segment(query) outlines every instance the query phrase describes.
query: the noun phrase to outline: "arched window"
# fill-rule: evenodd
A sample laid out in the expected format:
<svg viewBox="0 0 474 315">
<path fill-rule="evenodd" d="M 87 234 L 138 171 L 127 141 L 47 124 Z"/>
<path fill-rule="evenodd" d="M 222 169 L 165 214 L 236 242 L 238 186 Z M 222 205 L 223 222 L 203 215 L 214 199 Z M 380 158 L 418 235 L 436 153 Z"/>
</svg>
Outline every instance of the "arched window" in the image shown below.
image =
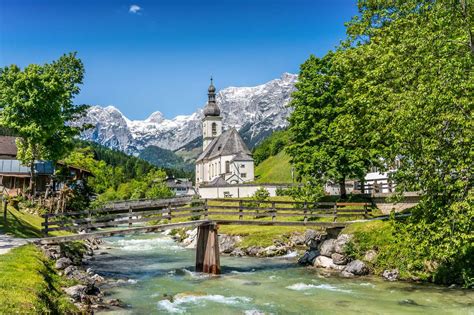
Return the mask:
<svg viewBox="0 0 474 315">
<path fill-rule="evenodd" d="M 226 173 L 230 173 L 230 162 L 228 161 L 225 162 Z"/>
<path fill-rule="evenodd" d="M 217 126 L 215 122 L 213 122 L 211 126 L 212 130 L 212 136 L 216 136 L 217 132 Z"/>
</svg>

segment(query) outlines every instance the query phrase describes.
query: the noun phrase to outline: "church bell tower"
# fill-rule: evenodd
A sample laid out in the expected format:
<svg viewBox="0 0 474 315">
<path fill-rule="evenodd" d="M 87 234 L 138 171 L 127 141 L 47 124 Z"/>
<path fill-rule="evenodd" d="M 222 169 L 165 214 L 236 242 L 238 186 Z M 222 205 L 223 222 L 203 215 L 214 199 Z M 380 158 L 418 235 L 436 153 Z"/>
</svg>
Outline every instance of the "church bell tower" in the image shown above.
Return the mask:
<svg viewBox="0 0 474 315">
<path fill-rule="evenodd" d="M 206 106 L 203 111 L 204 117 L 202 121 L 203 139 L 203 152 L 209 144 L 222 133 L 222 118 L 220 115 L 220 109 L 216 102 L 216 89 L 213 84 L 213 80 L 211 76 L 211 81 L 210 85 L 208 89 L 208 102 Z"/>
</svg>

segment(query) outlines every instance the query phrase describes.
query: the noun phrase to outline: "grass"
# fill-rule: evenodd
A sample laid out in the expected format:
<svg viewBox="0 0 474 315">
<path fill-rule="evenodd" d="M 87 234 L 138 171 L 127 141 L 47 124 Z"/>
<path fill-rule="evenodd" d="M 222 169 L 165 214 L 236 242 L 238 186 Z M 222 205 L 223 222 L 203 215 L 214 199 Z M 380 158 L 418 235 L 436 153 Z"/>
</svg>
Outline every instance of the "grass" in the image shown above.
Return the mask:
<svg viewBox="0 0 474 315">
<path fill-rule="evenodd" d="M 274 156 L 271 156 L 256 166 L 255 170 L 255 174 L 257 179 L 256 182 L 263 183 L 292 183 L 291 170 L 290 158 L 283 150 Z"/>
<path fill-rule="evenodd" d="M 67 283 L 56 273 L 51 264 L 34 245 L 26 245 L 13 249 L 8 253 L 0 256 L 0 314 L 79 314 L 78 310 L 61 291 L 61 286 L 72 285 L 72 283 Z"/>
<path fill-rule="evenodd" d="M 7 224 L 4 223 L 3 218 L 3 209 L 1 212 L 2 217 L 0 219 L 0 233 L 4 233 L 9 234 L 16 237 L 25 238 L 34 238 L 43 236 L 41 231 L 42 227 L 41 224 L 44 220 L 42 217 L 19 210 L 9 206 L 7 214 Z M 64 231 L 56 231 L 48 233 L 52 236 L 61 236 L 68 235 L 71 233 Z"/>
</svg>

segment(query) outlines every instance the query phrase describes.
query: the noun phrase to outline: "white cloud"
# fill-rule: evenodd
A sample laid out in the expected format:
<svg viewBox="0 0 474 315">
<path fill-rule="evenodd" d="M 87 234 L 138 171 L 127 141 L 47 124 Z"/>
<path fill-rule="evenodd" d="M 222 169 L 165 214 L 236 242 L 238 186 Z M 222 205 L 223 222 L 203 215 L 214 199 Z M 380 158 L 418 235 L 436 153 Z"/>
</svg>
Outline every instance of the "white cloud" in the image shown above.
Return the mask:
<svg viewBox="0 0 474 315">
<path fill-rule="evenodd" d="M 129 9 L 129 13 L 135 14 L 139 14 L 143 9 L 139 6 L 135 4 L 134 4 L 132 5 L 131 5 Z"/>
</svg>

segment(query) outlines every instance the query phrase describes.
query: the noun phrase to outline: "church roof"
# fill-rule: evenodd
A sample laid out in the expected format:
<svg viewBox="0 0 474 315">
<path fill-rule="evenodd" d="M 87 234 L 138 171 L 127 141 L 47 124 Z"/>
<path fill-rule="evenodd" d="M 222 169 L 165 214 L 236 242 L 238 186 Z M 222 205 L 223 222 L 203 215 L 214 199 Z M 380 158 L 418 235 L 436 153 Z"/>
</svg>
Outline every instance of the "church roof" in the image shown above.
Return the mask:
<svg viewBox="0 0 474 315">
<path fill-rule="evenodd" d="M 206 148 L 197 159 L 197 162 L 207 159 L 212 159 L 219 156 L 234 155 L 249 158 L 251 159 L 251 153 L 235 128 L 232 128 L 222 133 L 219 137 L 218 137 L 213 140 Z"/>
</svg>

